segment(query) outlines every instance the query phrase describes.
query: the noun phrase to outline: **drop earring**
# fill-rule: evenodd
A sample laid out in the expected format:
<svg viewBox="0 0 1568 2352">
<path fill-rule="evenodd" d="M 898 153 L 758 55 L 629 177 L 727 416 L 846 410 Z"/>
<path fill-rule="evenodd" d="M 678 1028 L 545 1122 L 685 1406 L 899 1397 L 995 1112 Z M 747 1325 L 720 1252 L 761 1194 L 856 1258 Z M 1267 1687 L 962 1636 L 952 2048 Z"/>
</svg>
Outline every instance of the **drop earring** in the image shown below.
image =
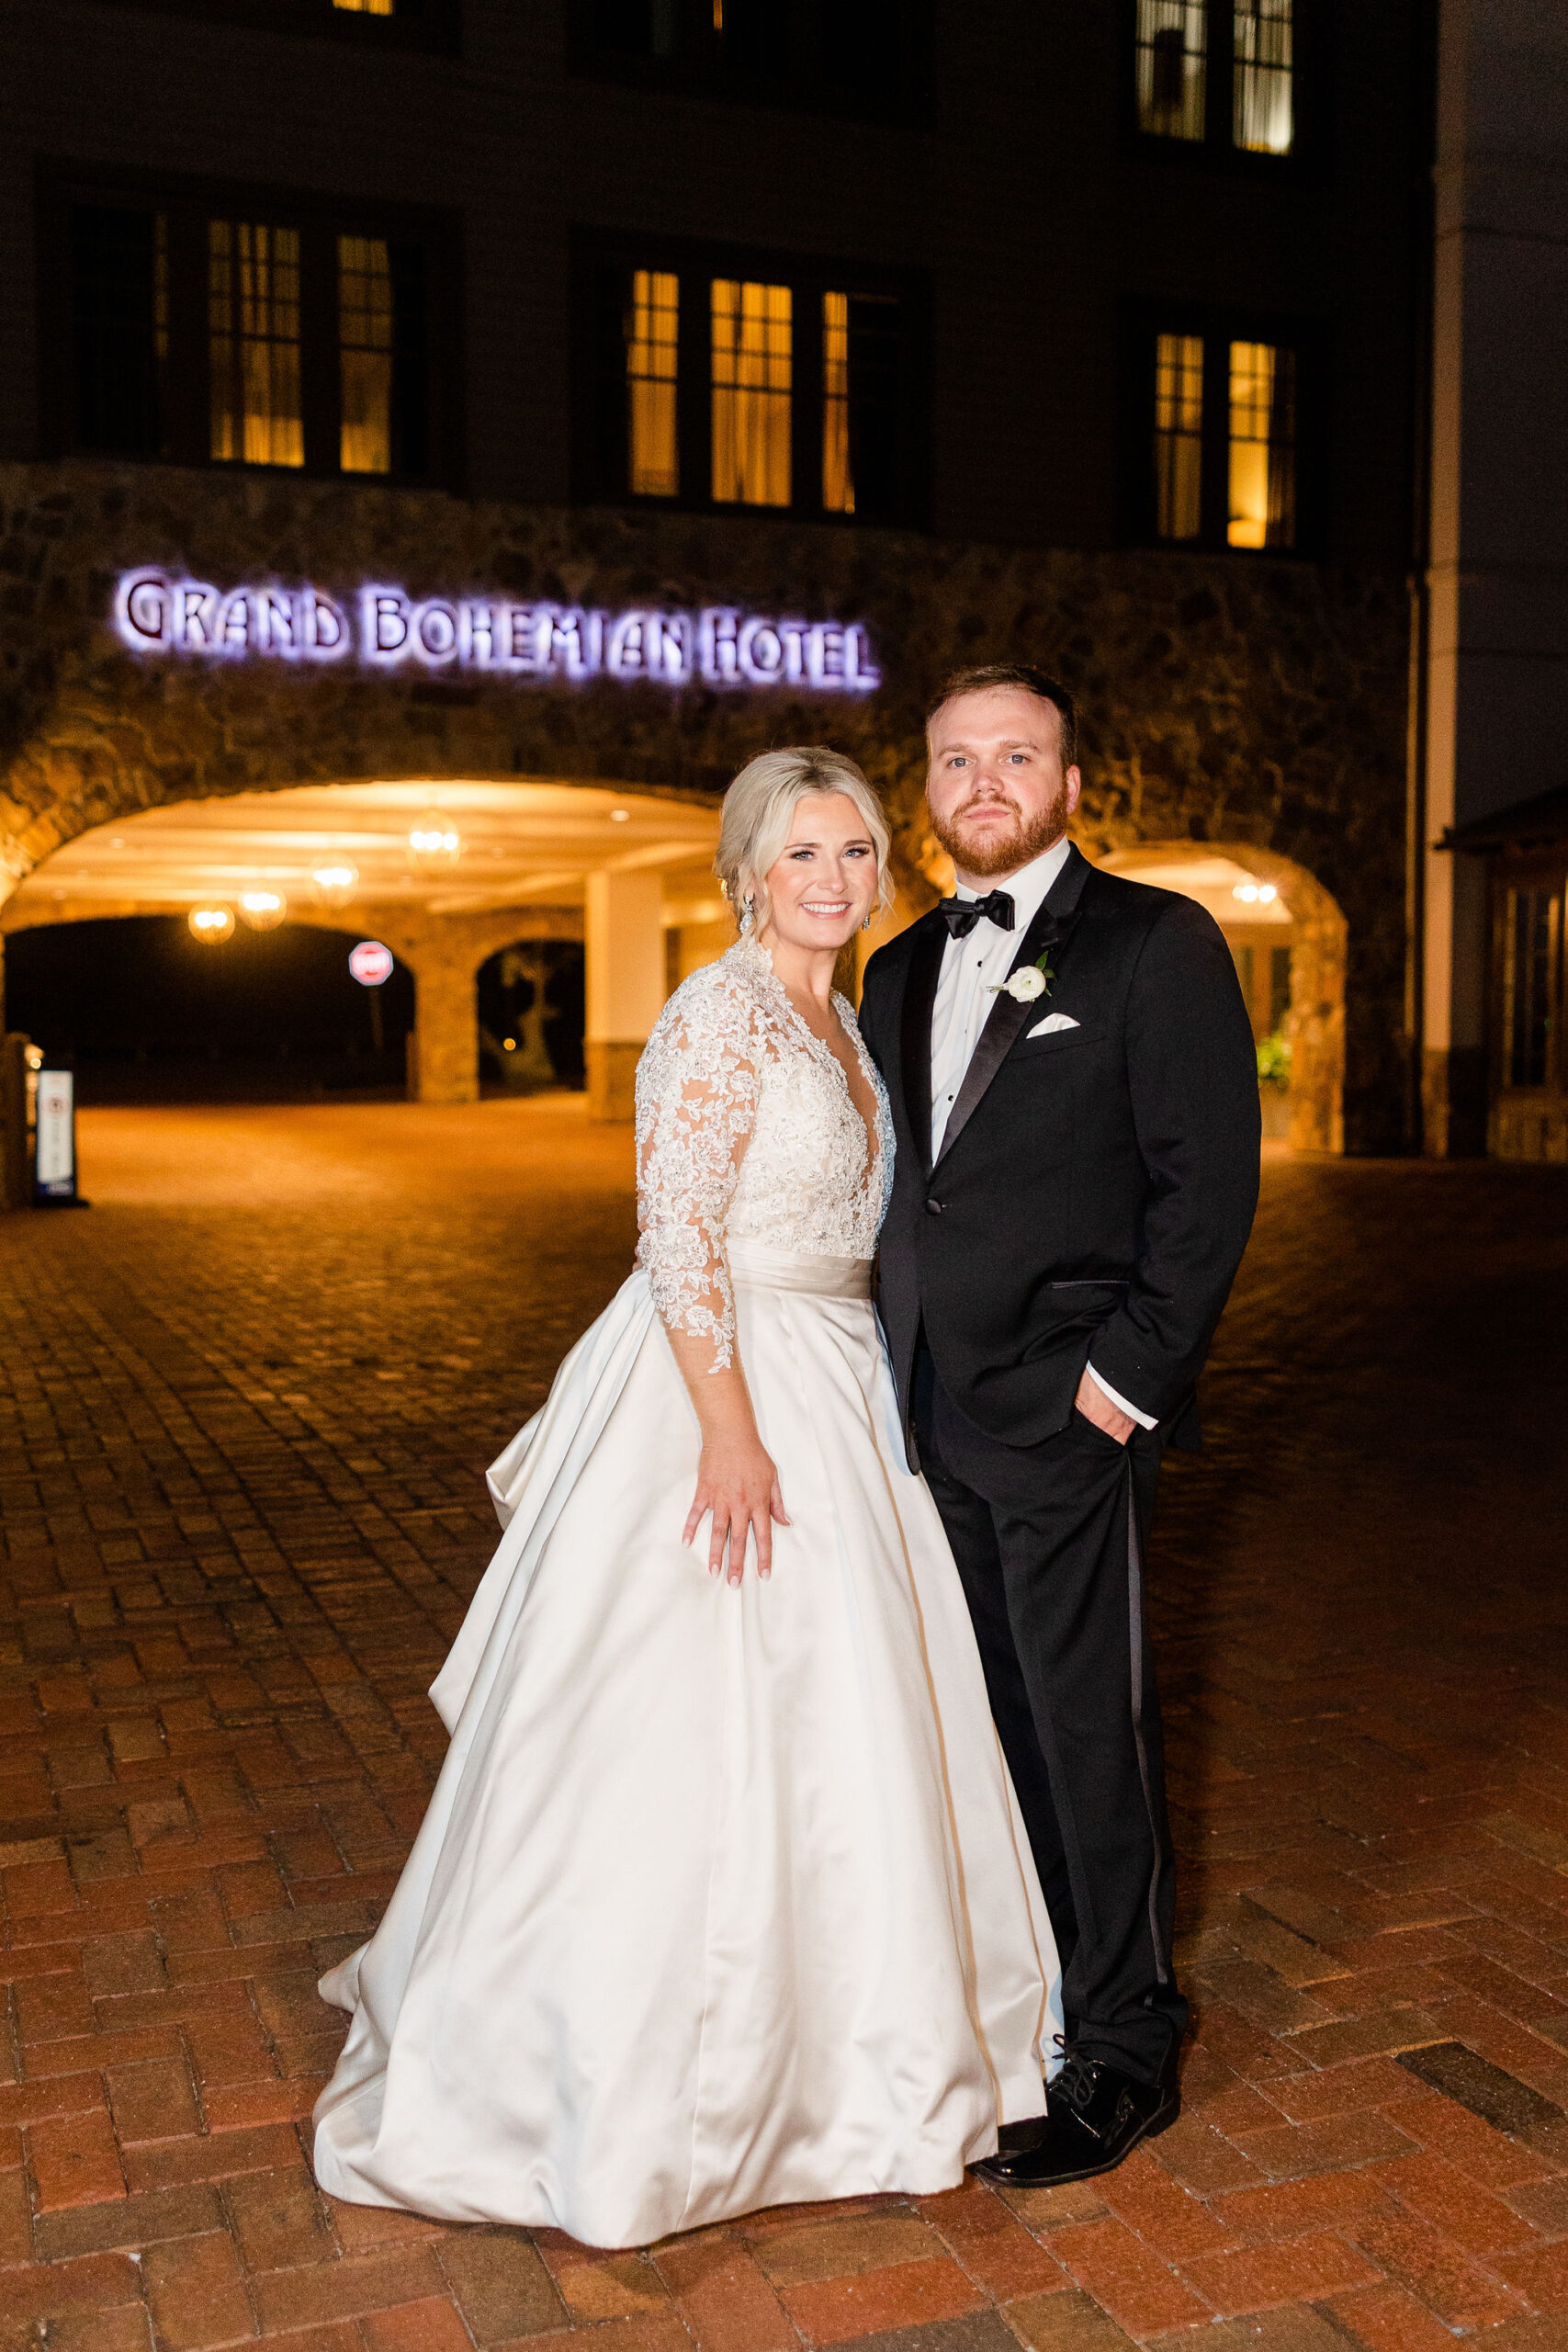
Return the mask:
<svg viewBox="0 0 1568 2352">
<path fill-rule="evenodd" d="M 755 922 L 754 908 L 754 895 L 749 892 L 745 895 L 738 926 L 742 936 L 749 934 L 753 930 Z"/>
</svg>

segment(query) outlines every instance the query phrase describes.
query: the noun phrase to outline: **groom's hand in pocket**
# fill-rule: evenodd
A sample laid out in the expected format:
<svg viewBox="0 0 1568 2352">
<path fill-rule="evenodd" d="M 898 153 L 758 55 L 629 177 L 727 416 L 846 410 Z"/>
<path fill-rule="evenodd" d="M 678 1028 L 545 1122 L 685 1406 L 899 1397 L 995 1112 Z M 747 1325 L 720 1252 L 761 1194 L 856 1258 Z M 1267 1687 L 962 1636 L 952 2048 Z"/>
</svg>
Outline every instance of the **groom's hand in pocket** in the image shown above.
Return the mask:
<svg viewBox="0 0 1568 2352">
<path fill-rule="evenodd" d="M 1076 1408 L 1095 1426 L 1120 1444 L 1126 1445 L 1137 1425 L 1132 1418 L 1114 1405 L 1087 1368 L 1081 1377 L 1076 1398 Z"/>
</svg>

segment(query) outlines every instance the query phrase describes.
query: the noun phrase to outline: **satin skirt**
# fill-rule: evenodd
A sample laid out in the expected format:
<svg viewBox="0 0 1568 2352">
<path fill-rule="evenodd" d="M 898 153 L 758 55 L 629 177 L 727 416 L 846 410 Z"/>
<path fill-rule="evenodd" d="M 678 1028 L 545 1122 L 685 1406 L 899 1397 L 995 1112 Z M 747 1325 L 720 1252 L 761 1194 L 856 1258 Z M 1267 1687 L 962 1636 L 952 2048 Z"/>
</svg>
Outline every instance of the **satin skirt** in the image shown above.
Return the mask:
<svg viewBox="0 0 1568 2352">
<path fill-rule="evenodd" d="M 998 2124 L 1041 2113 L 1043 2067 L 1061 2026 L 1055 1946 L 988 1705 L 967 1610 L 933 1500 L 905 1464 L 896 1400 L 861 1261 L 807 1257 L 733 1243 L 740 1357 L 792 1524 L 775 1531 L 773 1575 L 734 1587 L 707 1574 L 705 1526 L 690 1551 L 680 1541 L 698 1468 L 699 1429 L 643 1274 L 636 1272 L 562 1364 L 548 1400 L 490 1473 L 504 1535 L 432 1693 L 451 1745 L 411 1858 L 376 1937 L 321 1981 L 323 1996 L 354 2014 L 341 2062 L 315 2109 L 317 2179 L 334 2197 L 453 2219 L 553 2226 L 596 2246 L 629 2246 L 775 2203 L 947 2189 L 996 2144 Z"/>
</svg>

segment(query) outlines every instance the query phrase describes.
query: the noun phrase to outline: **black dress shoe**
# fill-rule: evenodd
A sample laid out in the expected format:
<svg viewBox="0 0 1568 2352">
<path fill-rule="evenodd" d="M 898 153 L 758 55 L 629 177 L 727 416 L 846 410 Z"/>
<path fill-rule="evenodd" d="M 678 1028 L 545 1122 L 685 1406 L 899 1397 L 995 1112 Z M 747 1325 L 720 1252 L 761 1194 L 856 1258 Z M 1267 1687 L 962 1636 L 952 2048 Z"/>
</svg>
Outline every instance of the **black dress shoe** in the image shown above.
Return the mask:
<svg viewBox="0 0 1568 2352">
<path fill-rule="evenodd" d="M 1089 2178 L 1115 2168 L 1140 2142 L 1168 2129 L 1180 2112 L 1178 2086 L 1146 2084 L 1110 2064 L 1070 2051 L 1048 2093 L 1048 2110 L 1043 2130 L 1031 2146 L 998 2154 L 974 2167 L 984 2178 L 1002 2186 L 1050 2186 Z"/>
</svg>

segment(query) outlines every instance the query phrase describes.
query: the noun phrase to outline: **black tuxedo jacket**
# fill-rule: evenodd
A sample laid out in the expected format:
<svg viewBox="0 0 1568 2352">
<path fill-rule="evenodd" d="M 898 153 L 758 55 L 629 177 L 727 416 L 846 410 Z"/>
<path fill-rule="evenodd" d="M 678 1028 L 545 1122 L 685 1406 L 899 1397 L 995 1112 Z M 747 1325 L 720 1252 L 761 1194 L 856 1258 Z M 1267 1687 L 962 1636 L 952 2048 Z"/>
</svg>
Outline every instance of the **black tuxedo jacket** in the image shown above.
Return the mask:
<svg viewBox="0 0 1568 2352">
<path fill-rule="evenodd" d="M 1191 899 L 1095 870 L 1076 849 L 1019 943 L 1013 970 L 1050 950 L 1050 993 L 1025 1003 L 998 993 L 949 1117 L 940 1159 L 931 1159 L 931 1018 L 947 928 L 934 908 L 872 957 L 865 973 L 860 1025 L 891 1093 L 897 1139 L 896 1182 L 878 1250 L 878 1295 L 910 1445 L 910 1376 L 920 1327 L 949 1398 L 981 1430 L 1010 1446 L 1035 1445 L 1066 1426 L 1086 1360 L 1177 1443 L 1196 1442 L 1193 1387 L 1250 1230 L 1258 1185 L 1259 1110 L 1253 1037 L 1232 958 L 1217 923 Z M 1070 1015 L 1077 1026 L 1033 1038 L 1027 1034 L 1053 1012 Z"/>
</svg>

